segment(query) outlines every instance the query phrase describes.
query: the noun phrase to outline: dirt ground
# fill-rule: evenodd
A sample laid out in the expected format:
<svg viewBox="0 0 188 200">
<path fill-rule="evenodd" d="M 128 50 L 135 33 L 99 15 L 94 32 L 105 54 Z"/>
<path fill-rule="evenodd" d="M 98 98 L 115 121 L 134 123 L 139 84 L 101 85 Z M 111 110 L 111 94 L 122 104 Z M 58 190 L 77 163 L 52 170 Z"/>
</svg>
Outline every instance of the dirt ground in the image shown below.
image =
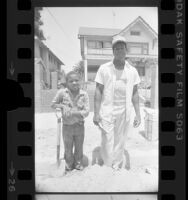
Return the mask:
<svg viewBox="0 0 188 200">
<path fill-rule="evenodd" d="M 84 158 L 87 167 L 82 171 L 73 170 L 70 174 L 64 175 L 63 145 L 61 139 L 61 163 L 59 168 L 56 163 L 56 151 L 57 129 L 57 120 L 54 113 L 47 113 L 35 114 L 35 182 L 37 192 L 158 192 L 158 140 L 152 141 L 147 140 L 139 133 L 144 131 L 144 114 L 143 109 L 141 109 L 142 119 L 142 123 L 139 128 L 131 128 L 127 138 L 126 149 L 129 153 L 130 157 L 130 170 L 124 169 L 117 171 L 105 166 L 101 166 L 96 163 L 94 157 L 99 149 L 101 136 L 100 131 L 92 122 L 93 115 L 92 111 L 86 119 L 85 124 Z M 132 122 L 134 117 L 134 113 L 133 111 Z"/>
<path fill-rule="evenodd" d="M 101 194 L 94 194 L 96 195 L 90 194 L 77 194 L 76 196 L 77 200 L 157 200 L 157 195 L 155 194 L 121 194 L 117 195 Z M 36 200 L 71 200 L 75 200 L 75 196 L 73 193 L 72 195 L 70 194 L 66 195 L 68 194 L 62 195 L 63 194 L 49 195 L 43 195 L 39 194 L 41 195 L 36 195 Z"/>
</svg>

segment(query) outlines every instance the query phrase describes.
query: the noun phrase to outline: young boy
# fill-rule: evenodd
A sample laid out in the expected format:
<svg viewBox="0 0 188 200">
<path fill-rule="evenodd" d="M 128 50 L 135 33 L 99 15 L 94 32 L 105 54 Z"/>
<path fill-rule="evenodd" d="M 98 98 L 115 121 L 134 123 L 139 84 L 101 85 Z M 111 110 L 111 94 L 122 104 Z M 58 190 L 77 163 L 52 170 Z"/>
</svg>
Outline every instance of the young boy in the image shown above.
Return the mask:
<svg viewBox="0 0 188 200">
<path fill-rule="evenodd" d="M 80 89 L 80 76 L 76 72 L 72 71 L 66 75 L 66 88 L 59 90 L 54 98 L 52 102 L 52 108 L 61 108 L 62 112 L 63 124 L 63 130 L 64 152 L 64 156 L 66 164 L 65 167 L 65 172 L 70 171 L 74 169 L 81 170 L 83 169 L 82 161 L 83 155 L 84 130 L 84 118 L 89 115 L 89 99 L 88 94 L 84 91 Z M 74 152 L 72 151 L 74 147 Z"/>
</svg>

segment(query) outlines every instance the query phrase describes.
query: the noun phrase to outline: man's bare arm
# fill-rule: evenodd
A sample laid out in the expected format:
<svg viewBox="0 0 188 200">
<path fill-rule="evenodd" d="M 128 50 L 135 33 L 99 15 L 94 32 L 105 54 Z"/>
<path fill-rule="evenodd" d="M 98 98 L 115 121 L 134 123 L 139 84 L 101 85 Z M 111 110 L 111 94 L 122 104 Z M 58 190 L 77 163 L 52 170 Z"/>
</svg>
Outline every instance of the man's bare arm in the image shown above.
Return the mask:
<svg viewBox="0 0 188 200">
<path fill-rule="evenodd" d="M 95 114 L 99 114 L 100 108 L 101 103 L 102 99 L 103 90 L 104 86 L 102 84 L 96 83 L 96 88 L 94 98 L 94 112 Z"/>
<path fill-rule="evenodd" d="M 136 84 L 133 89 L 133 91 L 132 102 L 135 110 L 136 116 L 134 122 L 134 127 L 138 127 L 140 125 L 141 121 L 140 108 L 139 103 L 139 99 L 138 88 Z"/>
<path fill-rule="evenodd" d="M 104 85 L 97 83 L 96 84 L 96 88 L 94 98 L 94 116 L 93 121 L 95 125 L 99 125 L 98 124 L 100 120 L 100 118 L 99 113 L 101 104 L 102 98 L 104 87 Z"/>
</svg>

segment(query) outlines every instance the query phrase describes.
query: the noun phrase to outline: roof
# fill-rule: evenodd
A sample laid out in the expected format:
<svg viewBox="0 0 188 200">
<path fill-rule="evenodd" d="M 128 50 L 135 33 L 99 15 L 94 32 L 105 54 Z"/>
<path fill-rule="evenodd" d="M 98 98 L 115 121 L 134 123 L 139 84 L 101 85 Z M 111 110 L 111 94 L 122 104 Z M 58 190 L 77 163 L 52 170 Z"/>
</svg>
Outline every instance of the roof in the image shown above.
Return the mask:
<svg viewBox="0 0 188 200">
<path fill-rule="evenodd" d="M 79 37 L 81 35 L 91 35 L 95 36 L 93 35 L 98 36 L 112 36 L 119 33 L 122 29 L 118 29 L 102 28 L 86 27 L 80 27 L 79 30 L 79 34 L 78 32 Z"/>
<path fill-rule="evenodd" d="M 61 65 L 65 65 L 64 64 L 52 51 L 52 50 L 49 49 L 46 44 L 37 37 L 35 37 L 35 40 L 39 42 L 44 48 L 48 49 L 48 50 L 56 59 Z"/>
<path fill-rule="evenodd" d="M 152 28 L 143 18 L 139 16 L 140 17 L 138 17 L 130 24 L 118 33 L 116 35 L 121 33 L 124 32 L 128 31 L 129 29 L 137 23 L 140 22 L 151 32 L 153 36 L 157 38 L 157 34 L 158 35 Z"/>
<path fill-rule="evenodd" d="M 157 34 L 158 35 L 151 27 L 143 18 L 139 16 L 139 17 L 136 18 L 133 22 L 123 29 L 118 29 L 102 28 L 86 27 L 81 27 L 80 26 L 78 35 L 80 36 L 82 35 L 87 36 L 85 35 L 92 36 L 114 36 L 121 33 L 122 32 L 124 32 L 128 30 L 129 29 L 138 22 L 140 22 L 151 32 L 153 36 L 157 38 Z"/>
</svg>

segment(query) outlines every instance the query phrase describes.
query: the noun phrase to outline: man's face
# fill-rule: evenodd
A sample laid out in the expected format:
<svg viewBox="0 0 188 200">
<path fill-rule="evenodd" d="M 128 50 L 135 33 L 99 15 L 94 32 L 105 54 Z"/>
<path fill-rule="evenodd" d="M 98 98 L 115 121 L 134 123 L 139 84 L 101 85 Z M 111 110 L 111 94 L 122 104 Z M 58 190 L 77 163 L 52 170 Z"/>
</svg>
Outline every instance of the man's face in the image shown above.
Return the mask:
<svg viewBox="0 0 188 200">
<path fill-rule="evenodd" d="M 74 92 L 78 91 L 80 88 L 80 80 L 78 76 L 79 75 L 73 74 L 72 74 L 68 77 L 67 84 L 68 89 L 69 89 Z"/>
<path fill-rule="evenodd" d="M 126 47 L 124 43 L 120 42 L 119 42 L 115 44 L 113 50 L 114 58 L 118 60 L 122 60 L 125 59 L 126 53 Z"/>
</svg>

